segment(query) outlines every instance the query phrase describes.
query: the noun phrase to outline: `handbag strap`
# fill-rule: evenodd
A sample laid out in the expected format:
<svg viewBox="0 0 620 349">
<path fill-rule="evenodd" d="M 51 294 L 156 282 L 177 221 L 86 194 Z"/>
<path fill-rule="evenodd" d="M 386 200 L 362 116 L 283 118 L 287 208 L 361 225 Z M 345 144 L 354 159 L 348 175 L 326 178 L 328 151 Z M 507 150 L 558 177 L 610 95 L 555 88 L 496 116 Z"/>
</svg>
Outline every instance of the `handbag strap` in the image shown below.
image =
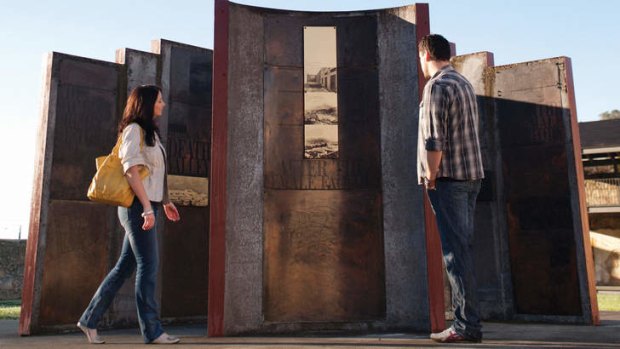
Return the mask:
<svg viewBox="0 0 620 349">
<path fill-rule="evenodd" d="M 168 177 L 167 166 L 167 156 L 162 144 L 159 141 L 159 145 L 156 144 L 160 149 L 162 153 L 164 161 L 164 190 L 162 203 L 166 203 L 170 202 L 167 177 Z M 119 153 L 120 146 L 122 143 L 122 132 L 118 137 L 115 145 L 111 153 L 118 157 Z M 140 150 L 142 151 L 144 146 L 145 140 L 144 130 L 140 127 L 141 140 L 140 145 Z"/>
<path fill-rule="evenodd" d="M 119 155 L 120 146 L 122 143 L 122 132 L 118 137 L 115 145 L 112 150 L 112 154 L 118 157 Z M 142 151 L 144 147 L 145 141 L 144 129 L 140 126 L 140 151 Z"/>
</svg>

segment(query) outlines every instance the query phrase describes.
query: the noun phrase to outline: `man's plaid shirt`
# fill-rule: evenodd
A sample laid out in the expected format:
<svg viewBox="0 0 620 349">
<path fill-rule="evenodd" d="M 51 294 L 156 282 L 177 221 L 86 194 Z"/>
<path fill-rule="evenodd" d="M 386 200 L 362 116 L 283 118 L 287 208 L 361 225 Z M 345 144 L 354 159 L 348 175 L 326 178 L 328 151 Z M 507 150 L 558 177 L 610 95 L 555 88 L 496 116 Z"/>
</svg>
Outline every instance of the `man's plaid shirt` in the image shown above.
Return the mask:
<svg viewBox="0 0 620 349">
<path fill-rule="evenodd" d="M 447 65 L 438 71 L 425 85 L 422 100 L 420 104 L 417 161 L 418 180 L 429 177 L 427 158 L 427 151 L 442 151 L 442 158 L 437 178 L 444 177 L 460 180 L 469 180 L 482 179 L 484 175 L 478 135 L 478 125 L 479 119 L 475 92 L 470 83 L 451 66 Z"/>
</svg>

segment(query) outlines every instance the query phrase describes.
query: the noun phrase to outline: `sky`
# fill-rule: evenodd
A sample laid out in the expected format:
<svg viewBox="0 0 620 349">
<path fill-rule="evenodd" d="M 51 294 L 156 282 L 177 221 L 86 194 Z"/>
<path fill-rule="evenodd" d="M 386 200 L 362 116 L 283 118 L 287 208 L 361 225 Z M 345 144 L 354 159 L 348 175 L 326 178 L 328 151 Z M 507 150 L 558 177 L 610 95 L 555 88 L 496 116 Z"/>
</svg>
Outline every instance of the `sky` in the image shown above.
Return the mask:
<svg viewBox="0 0 620 349">
<path fill-rule="evenodd" d="M 0 172 L 0 238 L 17 238 L 20 225 L 22 239 L 27 235 L 32 187 L 37 126 L 40 116 L 45 54 L 52 51 L 114 62 L 116 48 L 128 48 L 150 51 L 150 40 L 161 38 L 207 48 L 213 48 L 213 1 L 167 0 L 117 0 L 95 1 L 73 0 L 43 1 L 37 0 L 0 0 L 0 158 L 5 164 Z M 620 27 L 617 22 L 620 14 L 620 1 L 612 0 L 584 1 L 566 0 L 428 0 L 431 32 L 441 34 L 456 44 L 457 54 L 487 51 L 494 53 L 496 66 L 561 56 L 570 57 L 572 61 L 578 121 L 596 121 L 600 113 L 620 107 L 618 87 L 614 83 L 620 80 L 619 69 L 611 64 L 620 57 Z M 236 2 L 255 6 L 308 11 L 347 11 L 405 6 L 414 2 L 397 0 L 270 0 L 241 0 Z"/>
</svg>

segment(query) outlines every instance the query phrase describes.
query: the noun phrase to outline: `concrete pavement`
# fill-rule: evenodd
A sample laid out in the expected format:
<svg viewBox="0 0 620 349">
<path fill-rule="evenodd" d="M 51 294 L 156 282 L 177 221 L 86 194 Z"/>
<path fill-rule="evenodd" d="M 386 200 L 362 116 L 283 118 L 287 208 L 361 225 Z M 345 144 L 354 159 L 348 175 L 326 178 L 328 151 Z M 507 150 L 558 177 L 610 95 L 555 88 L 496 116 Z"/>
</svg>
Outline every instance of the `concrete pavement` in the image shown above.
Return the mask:
<svg viewBox="0 0 620 349">
<path fill-rule="evenodd" d="M 204 347 L 222 349 L 250 348 L 248 349 L 279 348 L 296 349 L 336 348 L 340 349 L 353 348 L 446 348 L 569 348 L 573 349 L 588 348 L 620 348 L 620 312 L 601 312 L 602 321 L 600 326 L 501 323 L 491 322 L 484 323 L 484 341 L 479 344 L 457 344 L 443 345 L 432 342 L 426 334 L 395 333 L 387 334 L 348 335 L 287 337 L 239 337 L 211 338 L 207 337 L 204 325 L 178 326 L 166 326 L 167 332 L 181 337 L 182 342 L 173 348 L 189 348 Z M 75 333 L 21 337 L 17 336 L 17 320 L 1 320 L 0 325 L 0 348 L 39 348 L 52 349 L 91 348 L 82 333 Z M 101 331 L 100 335 L 106 340 L 106 345 L 115 348 L 145 348 L 137 328 L 117 330 Z"/>
</svg>

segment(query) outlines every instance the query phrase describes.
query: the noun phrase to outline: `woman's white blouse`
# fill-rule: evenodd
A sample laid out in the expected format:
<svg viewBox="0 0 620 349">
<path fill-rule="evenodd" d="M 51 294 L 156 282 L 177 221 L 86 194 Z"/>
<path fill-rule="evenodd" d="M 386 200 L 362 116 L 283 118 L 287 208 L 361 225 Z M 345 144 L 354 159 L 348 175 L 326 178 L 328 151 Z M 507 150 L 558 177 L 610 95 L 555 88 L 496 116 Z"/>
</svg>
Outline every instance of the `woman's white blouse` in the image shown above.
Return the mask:
<svg viewBox="0 0 620 349">
<path fill-rule="evenodd" d="M 155 133 L 155 145 L 151 147 L 144 142 L 141 148 L 141 128 L 137 123 L 132 123 L 125 127 L 122 133 L 122 142 L 119 148 L 119 157 L 125 173 L 133 166 L 140 165 L 147 166 L 150 175 L 143 179 L 143 184 L 148 197 L 150 201 L 161 202 L 164 196 L 164 188 L 165 166 L 164 154 L 165 150 L 158 137 Z"/>
</svg>

